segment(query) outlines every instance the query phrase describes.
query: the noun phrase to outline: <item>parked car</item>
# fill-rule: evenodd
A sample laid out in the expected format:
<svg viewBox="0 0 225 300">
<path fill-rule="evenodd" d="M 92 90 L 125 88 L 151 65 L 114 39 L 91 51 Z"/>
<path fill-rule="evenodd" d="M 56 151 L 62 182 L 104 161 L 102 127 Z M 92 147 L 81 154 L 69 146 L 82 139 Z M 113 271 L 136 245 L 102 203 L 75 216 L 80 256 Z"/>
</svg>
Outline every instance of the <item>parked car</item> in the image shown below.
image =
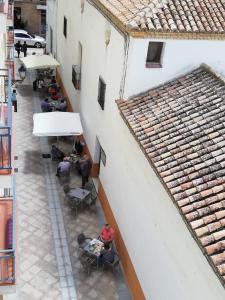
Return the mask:
<svg viewBox="0 0 225 300">
<path fill-rule="evenodd" d="M 14 40 L 16 44 L 19 40 L 20 41 L 22 45 L 25 40 L 27 44 L 27 45 L 39 48 L 47 46 L 46 45 L 46 40 L 42 37 L 36 35 L 30 34 L 26 31 L 25 30 L 15 29 L 14 32 Z"/>
</svg>

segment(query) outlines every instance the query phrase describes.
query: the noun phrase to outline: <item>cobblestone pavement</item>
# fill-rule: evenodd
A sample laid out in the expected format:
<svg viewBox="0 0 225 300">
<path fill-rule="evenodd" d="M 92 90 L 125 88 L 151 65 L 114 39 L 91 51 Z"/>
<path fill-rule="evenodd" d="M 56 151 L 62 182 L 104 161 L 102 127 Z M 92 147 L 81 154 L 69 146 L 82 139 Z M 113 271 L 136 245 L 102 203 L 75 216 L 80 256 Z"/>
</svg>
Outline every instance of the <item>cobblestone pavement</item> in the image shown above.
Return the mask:
<svg viewBox="0 0 225 300">
<path fill-rule="evenodd" d="M 100 300 L 131 299 L 121 271 L 114 273 L 104 270 L 94 271 L 88 276 L 81 268 L 78 256 L 77 235 L 82 232 L 91 237 L 97 237 L 104 222 L 101 210 L 98 203 L 96 211 L 81 211 L 76 217 L 64 200 L 63 187 L 64 181 L 55 177 L 56 163 L 50 159 L 42 158 L 42 153 L 47 153 L 51 144 L 56 141 L 52 138 L 46 139 L 32 136 L 33 123 L 32 118 L 33 112 L 40 110 L 40 99 L 39 94 L 32 91 L 31 85 L 19 85 L 17 89 L 18 97 L 18 111 L 15 115 L 14 125 L 15 133 L 15 155 L 19 157 L 15 164 L 19 171 L 16 177 L 16 186 L 18 209 L 18 227 L 17 234 L 18 238 L 17 299 L 22 300 L 40 299 L 45 300 L 71 299 L 86 300 L 96 299 Z M 81 185 L 80 177 L 74 171 L 70 179 L 71 186 L 76 187 Z M 70 139 L 60 141 L 60 145 L 64 151 L 69 151 L 72 147 Z"/>
</svg>

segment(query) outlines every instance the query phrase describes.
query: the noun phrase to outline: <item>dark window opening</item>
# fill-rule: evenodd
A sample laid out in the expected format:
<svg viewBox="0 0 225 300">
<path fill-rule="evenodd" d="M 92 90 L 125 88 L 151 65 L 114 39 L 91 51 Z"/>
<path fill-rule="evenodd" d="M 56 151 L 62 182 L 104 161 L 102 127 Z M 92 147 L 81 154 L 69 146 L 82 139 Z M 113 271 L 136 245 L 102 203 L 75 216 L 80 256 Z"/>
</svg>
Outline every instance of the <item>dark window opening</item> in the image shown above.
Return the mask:
<svg viewBox="0 0 225 300">
<path fill-rule="evenodd" d="M 64 17 L 63 29 L 63 33 L 66 38 L 67 36 L 67 19 L 68 18 Z"/>
<path fill-rule="evenodd" d="M 81 76 L 80 65 L 73 65 L 72 68 L 72 82 L 75 88 L 75 89 L 80 90 L 81 86 Z"/>
<path fill-rule="evenodd" d="M 103 111 L 104 109 L 105 99 L 105 95 L 106 85 L 104 81 L 100 78 L 99 79 L 98 94 L 98 101 L 102 109 Z"/>
<path fill-rule="evenodd" d="M 147 57 L 146 62 L 146 67 L 162 67 L 161 60 L 162 55 L 163 43 L 161 42 L 149 42 Z"/>
</svg>

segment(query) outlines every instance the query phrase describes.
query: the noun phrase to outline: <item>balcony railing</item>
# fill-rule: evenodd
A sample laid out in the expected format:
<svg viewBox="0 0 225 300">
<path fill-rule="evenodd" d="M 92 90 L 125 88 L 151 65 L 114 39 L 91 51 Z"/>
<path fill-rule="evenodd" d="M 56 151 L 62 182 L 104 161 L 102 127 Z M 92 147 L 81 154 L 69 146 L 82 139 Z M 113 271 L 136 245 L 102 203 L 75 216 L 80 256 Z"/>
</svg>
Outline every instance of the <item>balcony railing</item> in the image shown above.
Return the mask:
<svg viewBox="0 0 225 300">
<path fill-rule="evenodd" d="M 11 165 L 11 128 L 9 127 L 0 127 L 0 170 L 11 170 L 12 166 Z"/>
<path fill-rule="evenodd" d="M 14 46 L 8 46 L 7 44 L 6 49 L 6 61 L 13 61 L 14 63 Z"/>
<path fill-rule="evenodd" d="M 10 250 L 5 250 L 7 251 L 0 252 L 0 285 L 11 284 L 15 283 L 15 255 L 14 251 Z"/>
<path fill-rule="evenodd" d="M 0 219 L 1 227 L 4 229 L 0 231 L 0 241 L 1 245 L 0 254 L 0 285 L 13 284 L 15 283 L 15 277 L 16 271 L 15 273 L 16 262 L 15 258 L 16 240 L 16 236 L 15 232 L 16 228 L 16 208 L 15 185 L 15 178 L 14 174 L 11 178 L 11 185 L 6 188 L 9 192 L 3 194 L 3 196 L 1 192 L 0 200 L 1 220 Z M 8 193 L 11 196 L 7 196 Z"/>
<path fill-rule="evenodd" d="M 6 36 L 6 39 L 7 45 L 13 45 L 14 43 L 14 31 L 8 28 Z"/>
<path fill-rule="evenodd" d="M 2 174 L 2 170 L 8 174 L 12 168 L 11 157 L 11 138 L 12 116 L 12 112 L 11 89 L 11 69 L 7 70 L 3 69 L 0 70 L 3 74 L 0 77 L 1 86 L 0 87 L 2 95 L 2 96 L 6 98 L 2 100 L 6 103 L 0 103 L 0 171 Z M 6 96 L 7 91 L 8 95 Z M 7 99 L 7 103 L 5 102 Z"/>
<path fill-rule="evenodd" d="M 7 19 L 13 19 L 13 4 L 8 4 Z"/>
</svg>

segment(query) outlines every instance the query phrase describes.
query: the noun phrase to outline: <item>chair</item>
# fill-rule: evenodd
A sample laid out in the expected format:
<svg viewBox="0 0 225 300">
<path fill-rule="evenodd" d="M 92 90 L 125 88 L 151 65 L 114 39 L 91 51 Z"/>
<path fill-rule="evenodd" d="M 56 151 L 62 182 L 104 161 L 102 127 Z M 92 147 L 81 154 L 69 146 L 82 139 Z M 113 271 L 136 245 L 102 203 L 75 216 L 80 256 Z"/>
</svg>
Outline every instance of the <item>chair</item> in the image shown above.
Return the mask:
<svg viewBox="0 0 225 300">
<path fill-rule="evenodd" d="M 69 197 L 68 200 L 70 202 L 68 202 L 71 209 L 75 211 L 75 216 L 77 216 L 78 210 L 81 205 L 81 201 L 78 199 L 73 197 L 67 196 Z"/>
<path fill-rule="evenodd" d="M 94 257 L 89 256 L 89 255 L 84 252 L 83 252 L 81 256 L 80 257 L 81 266 L 82 266 L 84 271 L 89 275 L 92 269 L 96 268 L 96 258 Z"/>
<path fill-rule="evenodd" d="M 69 203 L 69 200 L 70 198 L 68 194 L 71 189 L 69 185 L 65 185 L 63 188 L 65 196 L 65 198 L 64 198 L 66 203 Z"/>
<path fill-rule="evenodd" d="M 114 261 L 110 263 L 111 262 L 107 262 L 105 261 L 103 266 L 106 268 L 107 268 L 111 269 L 114 274 L 116 270 L 119 265 L 120 258 L 119 257 L 117 253 L 115 253 Z"/>
<path fill-rule="evenodd" d="M 80 254 L 80 258 L 84 253 L 84 248 L 92 239 L 93 238 L 87 237 L 82 233 L 80 233 L 77 238 L 78 246 L 78 250 Z"/>
<path fill-rule="evenodd" d="M 88 209 L 91 209 L 96 207 L 95 204 L 96 206 L 97 196 L 96 194 L 95 197 L 92 193 L 91 195 L 87 200 L 86 202 L 85 200 L 85 204 Z"/>
</svg>

